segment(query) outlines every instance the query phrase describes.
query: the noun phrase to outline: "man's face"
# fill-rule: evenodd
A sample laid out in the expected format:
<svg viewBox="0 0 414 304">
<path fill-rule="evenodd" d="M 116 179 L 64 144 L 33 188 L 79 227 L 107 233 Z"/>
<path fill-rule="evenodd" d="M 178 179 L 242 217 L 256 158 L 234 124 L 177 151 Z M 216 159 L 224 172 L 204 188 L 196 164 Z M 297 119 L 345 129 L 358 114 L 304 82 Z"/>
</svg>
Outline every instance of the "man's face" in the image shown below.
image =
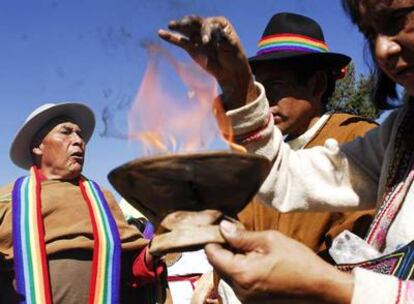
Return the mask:
<svg viewBox="0 0 414 304">
<path fill-rule="evenodd" d="M 76 124 L 69 121 L 64 121 L 56 124 L 46 135 L 41 142 L 39 146 L 33 149 L 33 153 L 40 157 L 40 169 L 47 169 L 55 175 L 67 179 L 72 179 L 78 177 L 81 173 L 83 167 L 85 151 L 85 143 L 81 135 L 81 128 Z"/>
<path fill-rule="evenodd" d="M 274 65 L 268 65 L 264 64 L 257 67 L 255 71 L 255 77 L 257 81 L 264 85 L 275 125 L 279 128 L 284 135 L 288 135 L 292 137 L 297 137 L 304 133 L 309 127 L 311 120 L 316 116 L 320 115 L 321 108 L 320 97 L 315 96 L 315 83 L 313 75 L 307 84 L 299 84 L 295 76 L 295 72 L 291 69 L 279 67 Z"/>
</svg>

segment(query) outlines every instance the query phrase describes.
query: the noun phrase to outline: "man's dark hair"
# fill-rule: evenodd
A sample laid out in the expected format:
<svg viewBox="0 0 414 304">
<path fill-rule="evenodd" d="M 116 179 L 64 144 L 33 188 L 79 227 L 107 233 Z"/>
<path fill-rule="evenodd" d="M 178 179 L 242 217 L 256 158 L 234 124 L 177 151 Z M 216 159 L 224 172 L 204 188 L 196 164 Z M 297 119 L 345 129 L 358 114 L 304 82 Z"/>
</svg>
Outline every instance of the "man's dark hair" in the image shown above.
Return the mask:
<svg viewBox="0 0 414 304">
<path fill-rule="evenodd" d="M 373 67 L 375 78 L 375 83 L 374 88 L 372 94 L 372 98 L 374 103 L 377 108 L 382 109 L 390 109 L 396 107 L 388 102 L 391 99 L 397 99 L 396 83 L 387 76 L 378 66 L 375 61 L 374 48 L 373 43 L 365 36 L 366 41 L 366 45 L 369 49 L 369 52 L 371 56 L 374 67 Z M 342 5 L 344 10 L 351 20 L 353 24 L 357 25 L 360 31 L 360 32 L 364 33 L 361 29 L 361 18 L 360 11 L 361 5 L 367 5 L 369 10 L 369 5 L 372 4 L 365 0 L 342 0 Z"/>
</svg>

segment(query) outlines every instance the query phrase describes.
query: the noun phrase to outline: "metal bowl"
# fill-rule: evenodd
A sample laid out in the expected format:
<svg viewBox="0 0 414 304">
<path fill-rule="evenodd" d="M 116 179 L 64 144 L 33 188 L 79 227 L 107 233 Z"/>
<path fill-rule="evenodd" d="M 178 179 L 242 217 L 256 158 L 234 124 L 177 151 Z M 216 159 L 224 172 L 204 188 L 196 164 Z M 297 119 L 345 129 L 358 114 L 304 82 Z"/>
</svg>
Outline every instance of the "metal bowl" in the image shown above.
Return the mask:
<svg viewBox="0 0 414 304">
<path fill-rule="evenodd" d="M 220 210 L 227 215 L 233 216 L 243 209 L 256 193 L 266 177 L 270 169 L 270 163 L 266 158 L 252 154 L 227 152 L 206 152 L 208 153 L 184 154 L 178 154 L 158 157 L 140 158 L 127 163 L 111 171 L 108 176 L 109 181 L 124 198 L 153 222 L 158 223 L 171 212 L 179 210 L 196 211 L 208 209 Z"/>
</svg>

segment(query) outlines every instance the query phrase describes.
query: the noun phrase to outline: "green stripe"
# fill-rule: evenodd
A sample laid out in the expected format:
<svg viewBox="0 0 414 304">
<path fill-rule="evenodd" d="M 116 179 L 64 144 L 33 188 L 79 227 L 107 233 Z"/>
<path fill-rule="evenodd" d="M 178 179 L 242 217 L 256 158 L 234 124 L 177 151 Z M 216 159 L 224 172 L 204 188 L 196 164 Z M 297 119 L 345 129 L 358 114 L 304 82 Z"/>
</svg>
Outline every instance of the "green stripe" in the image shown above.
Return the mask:
<svg viewBox="0 0 414 304">
<path fill-rule="evenodd" d="M 313 42 L 307 42 L 293 39 L 289 39 L 283 40 L 278 39 L 277 41 L 273 41 L 271 40 L 268 42 L 260 42 L 259 45 L 277 44 L 278 43 L 297 43 L 309 45 L 316 45 L 314 46 L 320 45 L 324 45 L 321 43 L 317 42 L 311 43 Z"/>
<path fill-rule="evenodd" d="M 307 46 L 325 51 L 329 48 L 321 47 L 310 43 L 291 41 L 281 41 L 279 42 L 272 42 L 261 44 L 259 46 L 260 48 L 264 48 L 271 45 L 278 45 L 285 44 L 297 46 Z"/>
<path fill-rule="evenodd" d="M 30 221 L 25 221 L 26 246 L 26 255 L 28 263 L 29 286 L 30 290 L 32 303 L 36 303 L 36 295 L 35 297 L 36 290 L 34 287 L 35 278 L 34 277 L 33 268 L 32 251 L 33 249 L 31 245 L 30 238 Z M 32 203 L 29 198 L 30 186 L 30 178 L 26 184 L 24 191 L 24 202 L 26 215 L 28 218 L 28 211 Z"/>
</svg>

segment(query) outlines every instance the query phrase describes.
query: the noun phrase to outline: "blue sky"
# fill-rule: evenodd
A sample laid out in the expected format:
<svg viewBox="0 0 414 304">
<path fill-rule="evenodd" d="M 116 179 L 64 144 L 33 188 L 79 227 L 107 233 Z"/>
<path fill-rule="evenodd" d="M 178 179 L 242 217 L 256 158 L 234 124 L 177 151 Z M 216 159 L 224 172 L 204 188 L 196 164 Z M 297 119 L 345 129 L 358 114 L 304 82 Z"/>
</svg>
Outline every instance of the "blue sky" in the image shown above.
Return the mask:
<svg viewBox="0 0 414 304">
<path fill-rule="evenodd" d="M 12 165 L 8 155 L 10 145 L 15 133 L 28 114 L 41 104 L 50 102 L 79 101 L 86 103 L 94 110 L 97 118 L 97 127 L 94 135 L 88 146 L 85 174 L 107 187 L 106 175 L 111 169 L 138 156 L 137 147 L 124 140 L 99 135 L 104 132 L 104 125 L 101 117 L 104 109 L 110 109 L 116 116 L 116 121 L 121 129 L 125 127 L 126 115 L 125 107 L 132 99 L 140 83 L 147 59 L 142 44 L 146 42 L 159 42 L 156 32 L 160 28 L 165 28 L 169 20 L 190 14 L 198 14 L 203 16 L 220 15 L 228 17 L 236 28 L 248 55 L 254 55 L 257 43 L 267 22 L 274 13 L 286 11 L 304 14 L 317 20 L 324 30 L 326 40 L 332 51 L 345 53 L 353 58 L 358 71 L 367 71 L 362 54 L 363 41 L 361 36 L 344 15 L 339 0 L 290 0 L 278 1 L 262 0 L 258 1 L 242 0 L 237 1 L 223 0 L 90 0 L 1 0 L 0 5 L 0 97 L 2 106 L 0 160 L 0 184 L 6 184 L 25 172 Z M 164 45 L 180 58 L 184 58 L 183 51 Z"/>
</svg>

